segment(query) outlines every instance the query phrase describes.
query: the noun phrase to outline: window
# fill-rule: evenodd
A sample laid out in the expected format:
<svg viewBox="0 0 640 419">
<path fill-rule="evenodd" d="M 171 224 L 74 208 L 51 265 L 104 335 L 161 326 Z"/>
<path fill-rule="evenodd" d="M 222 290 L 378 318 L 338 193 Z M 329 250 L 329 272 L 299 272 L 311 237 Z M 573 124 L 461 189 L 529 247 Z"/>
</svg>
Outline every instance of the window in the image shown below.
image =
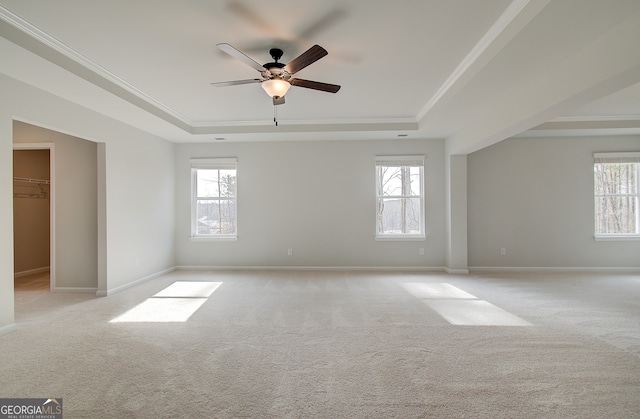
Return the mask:
<svg viewBox="0 0 640 419">
<path fill-rule="evenodd" d="M 237 158 L 214 158 L 210 159 L 191 159 L 192 188 L 192 201 L 191 234 L 193 238 L 237 238 Z"/>
<path fill-rule="evenodd" d="M 377 197 L 376 238 L 382 239 L 387 238 L 425 238 L 424 221 L 424 207 L 423 182 L 424 156 L 378 156 L 376 160 L 376 193 Z"/>
<path fill-rule="evenodd" d="M 594 153 L 594 186 L 595 220 L 595 236 L 602 238 L 640 238 L 640 211 L 639 207 L 640 187 L 640 152 L 635 153 Z"/>
</svg>

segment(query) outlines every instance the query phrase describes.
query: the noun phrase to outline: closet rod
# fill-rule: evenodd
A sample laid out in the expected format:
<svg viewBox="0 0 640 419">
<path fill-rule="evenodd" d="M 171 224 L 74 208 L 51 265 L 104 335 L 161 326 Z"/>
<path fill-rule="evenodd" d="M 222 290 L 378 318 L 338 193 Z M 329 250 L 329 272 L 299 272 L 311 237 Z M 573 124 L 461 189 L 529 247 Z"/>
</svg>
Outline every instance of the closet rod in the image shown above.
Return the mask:
<svg viewBox="0 0 640 419">
<path fill-rule="evenodd" d="M 34 183 L 39 184 L 50 184 L 50 180 L 36 179 L 27 178 L 19 177 L 13 177 L 13 181 L 16 182 Z"/>
<path fill-rule="evenodd" d="M 46 194 L 47 193 L 36 193 L 32 194 L 24 193 L 14 193 L 12 198 L 29 198 L 42 199 L 46 199 L 48 198 Z"/>
</svg>

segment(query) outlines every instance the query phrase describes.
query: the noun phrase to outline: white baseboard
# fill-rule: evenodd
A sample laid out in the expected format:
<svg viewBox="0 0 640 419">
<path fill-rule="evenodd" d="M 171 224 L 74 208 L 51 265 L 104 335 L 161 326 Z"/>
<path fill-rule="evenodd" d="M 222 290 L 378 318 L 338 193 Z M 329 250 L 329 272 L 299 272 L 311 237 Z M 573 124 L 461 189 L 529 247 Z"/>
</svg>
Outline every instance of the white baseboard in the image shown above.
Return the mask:
<svg viewBox="0 0 640 419">
<path fill-rule="evenodd" d="M 168 273 L 175 271 L 177 267 L 172 267 L 152 274 L 122 285 L 111 289 L 106 290 L 96 290 L 96 297 L 105 297 L 127 289 L 147 281 Z"/>
<path fill-rule="evenodd" d="M 43 267 L 14 273 L 14 278 L 17 278 L 31 275 L 36 274 L 47 272 L 50 270 L 50 266 L 45 266 L 47 267 Z"/>
<path fill-rule="evenodd" d="M 563 273 L 561 272 L 569 273 L 573 272 L 582 273 L 604 273 L 608 272 L 621 273 L 640 273 L 640 267 L 479 267 L 469 267 L 469 271 L 473 273 L 478 272 L 530 272 L 553 273 Z"/>
<path fill-rule="evenodd" d="M 55 287 L 53 290 L 54 293 L 81 293 L 94 294 L 97 292 L 97 288 L 95 287 L 90 288 L 86 287 Z"/>
<path fill-rule="evenodd" d="M 408 272 L 445 272 L 445 267 L 403 267 L 361 266 L 205 266 L 183 265 L 177 265 L 175 270 L 207 271 L 238 270 L 252 270 L 275 271 L 372 271 L 391 272 L 395 271 Z"/>
<path fill-rule="evenodd" d="M 0 328 L 0 336 L 3 336 L 13 332 L 17 330 L 17 325 L 16 323 L 12 323 L 5 326 L 1 327 Z"/>
<path fill-rule="evenodd" d="M 463 275 L 467 275 L 469 274 L 469 270 L 467 269 L 454 269 L 446 267 L 444 269 L 446 273 L 451 274 Z"/>
</svg>

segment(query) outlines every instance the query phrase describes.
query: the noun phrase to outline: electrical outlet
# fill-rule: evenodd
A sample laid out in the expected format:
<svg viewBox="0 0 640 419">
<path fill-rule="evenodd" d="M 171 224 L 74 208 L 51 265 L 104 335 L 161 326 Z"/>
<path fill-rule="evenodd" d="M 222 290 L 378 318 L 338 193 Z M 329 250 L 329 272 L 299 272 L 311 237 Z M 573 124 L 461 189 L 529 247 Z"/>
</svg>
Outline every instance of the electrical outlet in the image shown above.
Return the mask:
<svg viewBox="0 0 640 419">
<path fill-rule="evenodd" d="M 419 254 L 420 256 L 424 256 L 425 252 L 424 248 L 419 248 Z"/>
<path fill-rule="evenodd" d="M 294 249 L 290 248 L 287 250 L 287 254 L 288 256 L 292 256 L 293 254 L 293 250 Z"/>
<path fill-rule="evenodd" d="M 500 254 L 501 256 L 505 256 L 506 254 L 506 248 L 501 248 L 500 250 Z"/>
</svg>

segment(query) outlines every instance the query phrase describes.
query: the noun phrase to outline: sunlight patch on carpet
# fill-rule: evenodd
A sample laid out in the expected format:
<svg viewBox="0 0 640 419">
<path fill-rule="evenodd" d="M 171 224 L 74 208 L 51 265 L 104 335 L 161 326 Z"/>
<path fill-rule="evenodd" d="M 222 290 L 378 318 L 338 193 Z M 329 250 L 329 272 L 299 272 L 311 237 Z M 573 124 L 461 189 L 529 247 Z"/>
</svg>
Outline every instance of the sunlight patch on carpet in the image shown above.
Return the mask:
<svg viewBox="0 0 640 419">
<path fill-rule="evenodd" d="M 149 322 L 186 322 L 207 300 L 223 282 L 201 282 L 177 281 L 131 309 L 110 321 L 110 323 Z"/>
<path fill-rule="evenodd" d="M 532 324 L 521 318 L 486 301 L 480 299 L 459 288 L 447 283 L 405 283 L 401 286 L 415 297 L 420 299 L 434 311 L 451 324 L 469 326 L 531 326 Z"/>
<path fill-rule="evenodd" d="M 468 293 L 448 283 L 405 283 L 401 285 L 411 294 L 418 298 L 438 298 L 461 299 L 478 299 L 473 295 Z"/>
<path fill-rule="evenodd" d="M 479 326 L 531 326 L 530 323 L 484 300 L 430 300 L 425 302 L 428 306 L 450 323 L 454 325 Z"/>
<path fill-rule="evenodd" d="M 112 323 L 137 322 L 185 322 L 195 313 L 206 300 L 206 298 L 149 298 L 123 314 L 110 321 Z"/>
<path fill-rule="evenodd" d="M 209 282 L 187 281 L 178 281 L 170 285 L 161 291 L 155 294 L 154 297 L 192 298 L 208 298 L 223 282 Z"/>
</svg>

